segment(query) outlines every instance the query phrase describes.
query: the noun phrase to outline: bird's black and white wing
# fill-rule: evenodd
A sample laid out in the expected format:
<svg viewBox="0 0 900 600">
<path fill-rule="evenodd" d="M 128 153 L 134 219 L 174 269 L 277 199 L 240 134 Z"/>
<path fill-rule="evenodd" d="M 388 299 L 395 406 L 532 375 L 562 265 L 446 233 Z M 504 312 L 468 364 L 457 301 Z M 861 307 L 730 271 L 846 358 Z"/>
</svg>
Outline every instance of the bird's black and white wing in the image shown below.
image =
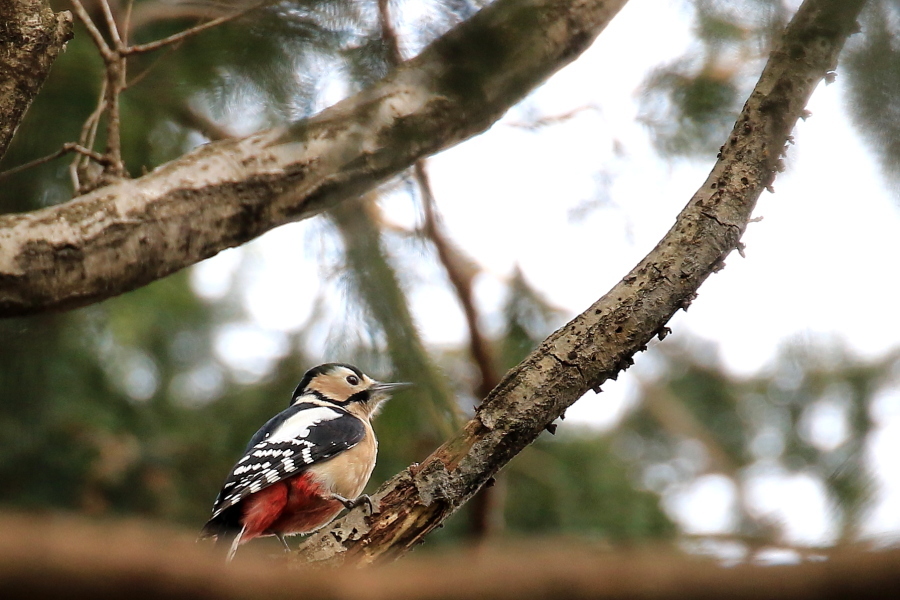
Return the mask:
<svg viewBox="0 0 900 600">
<path fill-rule="evenodd" d="M 330 458 L 358 444 L 366 434 L 364 423 L 341 408 L 306 402 L 298 402 L 270 420 L 252 437 L 243 457 L 234 466 L 215 503 L 210 523 L 226 510 L 247 497 L 277 482 L 299 474 L 313 465 Z"/>
</svg>

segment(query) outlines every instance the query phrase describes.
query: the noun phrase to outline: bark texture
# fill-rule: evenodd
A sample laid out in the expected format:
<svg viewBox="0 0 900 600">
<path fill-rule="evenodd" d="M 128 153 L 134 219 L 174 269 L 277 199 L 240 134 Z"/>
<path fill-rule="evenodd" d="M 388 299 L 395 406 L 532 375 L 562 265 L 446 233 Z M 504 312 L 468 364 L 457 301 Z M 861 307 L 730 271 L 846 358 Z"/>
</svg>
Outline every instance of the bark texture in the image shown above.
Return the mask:
<svg viewBox="0 0 900 600">
<path fill-rule="evenodd" d="M 72 15 L 67 12 L 54 13 L 46 0 L 0 0 L 0 159 L 4 156 L 18 126 L 47 76 L 54 61 L 72 35 Z"/>
<path fill-rule="evenodd" d="M 632 364 L 632 357 L 656 336 L 665 337 L 665 325 L 677 310 L 688 307 L 704 279 L 724 266 L 725 256 L 738 247 L 760 193 L 773 183 L 792 130 L 814 88 L 834 66 L 848 34 L 857 29 L 856 18 L 865 0 L 805 0 L 787 29 L 778 48 L 774 51 L 725 144 L 710 175 L 676 219 L 676 223 L 654 249 L 629 274 L 595 304 L 544 341 L 530 356 L 508 373 L 477 410 L 474 418 L 458 433 L 421 464 L 409 468 L 388 481 L 374 496 L 381 510 L 368 517 L 359 509 L 311 537 L 301 550 L 303 560 L 332 564 L 377 562 L 404 554 L 441 523 L 589 389 L 599 391 L 600 385 Z M 591 259 L 573 256 L 566 267 L 576 276 L 591 277 Z"/>
<path fill-rule="evenodd" d="M 726 569 L 708 560 L 686 557 L 665 551 L 610 555 L 588 547 L 573 547 L 571 540 L 557 546 L 545 540 L 540 548 L 483 548 L 477 553 L 413 557 L 388 567 L 340 573 L 322 569 L 287 570 L 284 563 L 246 546 L 228 566 L 206 546 L 194 543 L 192 535 L 177 535 L 155 526 L 92 525 L 46 515 L 39 518 L 0 517 L 0 598 L 64 598 L 68 600 L 259 600 L 546 600 L 554 598 L 577 600 L 625 599 L 664 600 L 760 600 L 895 599 L 900 585 L 900 550 L 877 553 L 858 550 L 831 553 L 826 560 L 787 566 L 738 566 Z"/>
<path fill-rule="evenodd" d="M 585 50 L 627 0 L 499 0 L 452 30 L 373 87 L 308 119 L 281 130 L 271 130 L 242 139 L 211 143 L 138 179 L 110 185 L 67 203 L 26 214 L 0 216 L 0 318 L 89 304 L 136 288 L 251 239 L 276 226 L 310 216 L 369 189 L 424 157 L 484 131 L 519 99 Z"/>
</svg>

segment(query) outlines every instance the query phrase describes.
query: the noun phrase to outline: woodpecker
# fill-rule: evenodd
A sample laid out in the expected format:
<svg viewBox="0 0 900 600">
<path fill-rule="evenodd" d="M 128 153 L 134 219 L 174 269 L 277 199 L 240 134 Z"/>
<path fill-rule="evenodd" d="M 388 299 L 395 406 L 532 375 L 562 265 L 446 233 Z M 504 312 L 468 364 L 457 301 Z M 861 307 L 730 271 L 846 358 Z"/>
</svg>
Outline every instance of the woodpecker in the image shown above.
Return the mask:
<svg viewBox="0 0 900 600">
<path fill-rule="evenodd" d="M 214 503 L 211 517 L 201 530 L 200 538 L 214 537 L 221 540 L 234 536 L 227 559 L 232 559 L 239 545 L 261 536 L 276 536 L 289 551 L 285 536 L 312 532 L 332 521 L 343 508 L 350 509 L 365 502 L 372 510 L 370 497 L 361 494 L 372 473 L 376 461 L 377 441 L 370 422 L 392 391 L 410 385 L 405 383 L 382 383 L 372 379 L 353 366 L 340 363 L 327 363 L 311 369 L 306 373 L 292 395 L 289 407 L 265 423 L 250 440 L 244 454 L 232 469 Z"/>
</svg>

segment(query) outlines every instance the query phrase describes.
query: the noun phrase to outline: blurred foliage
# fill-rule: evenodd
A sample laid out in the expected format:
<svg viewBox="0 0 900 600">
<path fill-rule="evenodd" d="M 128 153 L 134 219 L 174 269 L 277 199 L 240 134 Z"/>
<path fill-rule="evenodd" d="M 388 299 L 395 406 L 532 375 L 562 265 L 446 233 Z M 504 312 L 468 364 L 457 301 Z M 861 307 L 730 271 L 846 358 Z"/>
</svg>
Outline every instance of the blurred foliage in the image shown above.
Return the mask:
<svg viewBox="0 0 900 600">
<path fill-rule="evenodd" d="M 344 304 L 318 311 L 300 331 L 283 335 L 285 349 L 263 373 L 233 368 L 216 348 L 225 328 L 249 321 L 240 299 L 240 276 L 221 300 L 203 300 L 193 292 L 185 271 L 118 298 L 79 311 L 0 322 L 0 504 L 34 510 L 71 510 L 93 515 L 141 515 L 200 527 L 228 470 L 256 428 L 281 409 L 305 369 L 327 359 L 353 362 L 375 375 L 417 382 L 414 390 L 399 394 L 376 423 L 383 443 L 373 485 L 427 455 L 477 402 L 467 346 L 428 348 L 417 331 L 408 301 L 422 263 L 437 260 L 421 235 L 408 245 L 393 243 L 399 234 L 385 230 L 370 197 L 334 209 L 321 235 L 330 239 L 338 257 L 324 277 L 340 283 Z M 546 435 L 513 462 L 497 485 L 492 502 L 510 534 L 577 534 L 619 543 L 673 537 L 678 530 L 663 507 L 665 498 L 706 472 L 723 472 L 740 491 L 755 468 L 807 473 L 822 482 L 837 511 L 842 537 L 852 537 L 872 488 L 864 459 L 872 399 L 898 368 L 898 357 L 862 363 L 839 349 L 797 348 L 786 350 L 773 371 L 743 381 L 726 373 L 708 350 L 667 341 L 645 357 L 658 366 L 619 427 L 604 435 L 563 423 L 556 438 Z M 124 158 L 134 176 L 224 132 L 242 133 L 308 116 L 339 96 L 377 80 L 389 69 L 374 2 L 285 0 L 187 40 L 174 48 L 131 59 L 128 73 L 137 80 L 122 98 Z M 747 76 L 760 66 L 788 13 L 779 0 L 745 0 L 734 3 L 693 0 L 695 42 L 689 54 L 653 72 L 645 83 L 641 117 L 664 156 L 714 154 L 750 84 Z M 0 168 L 7 168 L 50 153 L 78 136 L 84 120 L 96 108 L 102 64 L 80 25 L 31 109 Z M 866 32 L 846 61 L 856 119 L 893 170 L 897 162 L 897 118 L 896 2 L 880 1 L 867 13 Z M 493 344 L 500 372 L 516 364 L 565 318 L 517 271 L 510 277 Z M 65 158 L 4 180 L 0 190 L 0 212 L 27 211 L 67 200 L 72 194 Z M 227 12 L 234 3 L 168 3 L 136 1 L 132 38 L 145 43 Z M 428 2 L 405 27 L 407 55 L 474 12 L 480 3 L 453 0 Z M 736 534 L 777 540 L 779 529 L 741 505 Z M 824 443 L 813 425 L 822 410 L 838 415 L 846 433 L 840 441 Z M 436 536 L 447 544 L 466 536 L 466 510 Z M 328 343 L 313 341 L 330 311 Z M 685 454 L 686 440 L 699 441 L 704 453 Z M 99 15 L 97 2 L 87 2 L 91 14 Z M 125 3 L 112 3 L 120 18 Z"/>
<path fill-rule="evenodd" d="M 640 108 L 638 120 L 646 126 L 656 149 L 663 156 L 671 158 L 710 158 L 728 134 L 740 109 L 791 13 L 782 0 L 740 0 L 734 3 L 711 0 L 685 0 L 685 6 L 693 15 L 694 39 L 684 54 L 647 75 L 640 91 Z M 839 62 L 838 76 L 847 78 L 847 105 L 855 126 L 879 157 L 885 176 L 896 187 L 900 166 L 900 15 L 900 0 L 869 0 L 861 19 L 861 35 L 851 36 Z"/>
<path fill-rule="evenodd" d="M 644 381 L 635 408 L 614 435 L 620 456 L 635 467 L 646 487 L 664 494 L 682 489 L 702 474 L 717 473 L 728 476 L 738 495 L 737 535 L 768 544 L 780 539 L 782 525 L 759 513 L 744 496 L 748 480 L 767 474 L 808 476 L 823 486 L 836 528 L 835 542 L 858 539 L 860 519 L 877 488 L 867 465 L 867 442 L 875 425 L 872 418 L 873 404 L 880 393 L 896 387 L 900 352 L 872 361 L 859 360 L 834 340 L 784 347 L 773 369 L 743 380 L 727 374 L 718 363 L 714 348 L 683 341 L 657 347 L 653 360 L 659 361 L 651 381 Z"/>
<path fill-rule="evenodd" d="M 711 156 L 726 137 L 754 81 L 789 14 L 780 0 L 745 0 L 727 3 L 710 0 L 692 0 L 690 4 L 694 14 L 694 41 L 685 55 L 653 71 L 644 82 L 641 94 L 639 119 L 649 130 L 656 149 L 664 156 L 675 157 Z"/>
<path fill-rule="evenodd" d="M 843 62 L 849 82 L 847 102 L 854 122 L 881 160 L 882 167 L 895 187 L 900 179 L 900 3 L 896 0 L 874 0 L 869 2 L 863 14 L 862 23 L 864 35 L 851 38 Z"/>
</svg>

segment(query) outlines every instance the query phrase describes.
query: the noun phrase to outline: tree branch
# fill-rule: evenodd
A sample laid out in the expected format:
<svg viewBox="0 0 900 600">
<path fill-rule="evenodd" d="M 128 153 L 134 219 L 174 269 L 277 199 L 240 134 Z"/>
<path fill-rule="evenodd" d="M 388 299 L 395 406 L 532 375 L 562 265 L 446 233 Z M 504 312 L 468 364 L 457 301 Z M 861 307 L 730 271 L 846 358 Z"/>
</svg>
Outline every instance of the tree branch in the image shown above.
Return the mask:
<svg viewBox="0 0 900 600">
<path fill-rule="evenodd" d="M 499 0 L 446 34 L 373 87 L 287 129 L 266 131 L 243 139 L 209 143 L 137 180 L 117 182 L 67 203 L 26 214 L 0 216 L 0 318 L 86 305 L 136 288 L 251 239 L 278 225 L 310 216 L 369 189 L 413 164 L 415 160 L 453 145 L 485 130 L 518 100 L 585 49 L 627 0 L 587 0 L 575 4 L 565 0 Z"/>
<path fill-rule="evenodd" d="M 300 551 L 304 560 L 331 564 L 379 562 L 401 556 L 443 522 L 497 472 L 588 390 L 599 391 L 600 385 L 633 364 L 632 358 L 655 336 L 667 332 L 665 325 L 676 311 L 688 307 L 704 279 L 724 266 L 724 258 L 738 246 L 760 193 L 773 181 L 790 132 L 817 84 L 834 66 L 847 36 L 856 28 L 856 18 L 865 0 L 806 0 L 790 23 L 779 46 L 771 56 L 708 177 L 678 217 L 674 226 L 651 252 L 605 296 L 542 343 L 531 355 L 508 373 L 477 410 L 474 419 L 420 465 L 412 466 L 385 483 L 373 497 L 380 509 L 370 517 L 357 510 L 310 537 Z M 573 256 L 571 269 L 583 269 L 590 259 Z"/>
<path fill-rule="evenodd" d="M 19 124 L 47 76 L 54 61 L 72 35 L 72 15 L 67 12 L 53 13 L 46 0 L 4 0 L 0 5 L 0 159 L 4 156 Z"/>
<path fill-rule="evenodd" d="M 143 44 L 139 44 L 122 48 L 122 54 L 126 55 L 144 53 L 154 51 L 169 45 L 178 43 L 190 37 L 245 15 L 249 12 L 261 7 L 269 3 L 273 0 L 263 0 L 230 14 L 222 16 L 159 40 Z"/>
<path fill-rule="evenodd" d="M 469 332 L 470 355 L 480 374 L 479 381 L 474 391 L 477 398 L 485 397 L 499 382 L 496 364 L 490 345 L 481 332 L 478 315 L 473 296 L 473 281 L 478 270 L 474 262 L 452 243 L 443 231 L 426 168 L 426 158 L 415 161 L 413 172 L 422 201 L 424 216 L 423 231 L 435 248 L 463 311 Z M 470 536 L 482 541 L 488 533 L 492 522 L 491 513 L 497 509 L 495 486 L 482 487 L 470 503 Z M 389 0 L 377 0 L 382 41 L 387 50 L 389 62 L 394 69 L 404 61 L 400 47 L 400 39 L 392 23 Z"/>
<path fill-rule="evenodd" d="M 477 397 L 484 397 L 498 384 L 500 379 L 497 373 L 496 360 L 489 342 L 482 333 L 475 304 L 473 284 L 479 269 L 472 259 L 466 255 L 445 235 L 436 210 L 436 204 L 427 174 L 424 160 L 418 160 L 414 167 L 415 176 L 422 198 L 425 217 L 423 227 L 425 235 L 429 238 L 437 251 L 440 262 L 444 267 L 464 314 L 469 332 L 469 346 L 472 359 L 479 372 L 480 380 L 474 391 Z"/>
<path fill-rule="evenodd" d="M 60 516 L 0 517 L 0 598 L 65 598 L 69 600 L 117 600 L 124 597 L 140 600 L 249 600 L 253 599 L 358 600 L 542 600 L 559 597 L 577 600 L 674 600 L 765 599 L 769 600 L 894 599 L 900 583 L 900 550 L 870 553 L 858 548 L 827 552 L 828 560 L 778 566 L 739 565 L 727 569 L 707 559 L 684 556 L 663 551 L 613 554 L 567 541 L 555 546 L 544 539 L 539 548 L 485 548 L 477 553 L 414 556 L 388 568 L 355 570 L 342 573 L 319 569 L 287 570 L 283 562 L 246 548 L 234 563 L 225 564 L 221 557 L 193 541 L 193 536 L 175 535 L 158 526 L 140 527 L 135 524 L 88 524 Z"/>
<path fill-rule="evenodd" d="M 0 180 L 14 174 L 54 160 L 69 153 L 74 153 L 88 158 L 102 164 L 107 160 L 105 156 L 91 150 L 77 143 L 64 143 L 61 149 L 51 154 L 31 161 L 6 171 L 0 172 Z"/>
<path fill-rule="evenodd" d="M 421 403 L 412 411 L 429 415 L 419 423 L 431 425 L 419 429 L 418 433 L 424 436 L 431 432 L 441 439 L 450 436 L 463 421 L 454 393 L 444 375 L 430 357 L 419 334 L 396 272 L 386 256 L 381 240 L 381 231 L 371 213 L 374 194 L 340 204 L 328 213 L 336 225 L 343 241 L 347 271 L 361 303 L 365 306 L 375 322 L 383 328 L 387 349 L 397 377 L 414 384 Z"/>
</svg>

